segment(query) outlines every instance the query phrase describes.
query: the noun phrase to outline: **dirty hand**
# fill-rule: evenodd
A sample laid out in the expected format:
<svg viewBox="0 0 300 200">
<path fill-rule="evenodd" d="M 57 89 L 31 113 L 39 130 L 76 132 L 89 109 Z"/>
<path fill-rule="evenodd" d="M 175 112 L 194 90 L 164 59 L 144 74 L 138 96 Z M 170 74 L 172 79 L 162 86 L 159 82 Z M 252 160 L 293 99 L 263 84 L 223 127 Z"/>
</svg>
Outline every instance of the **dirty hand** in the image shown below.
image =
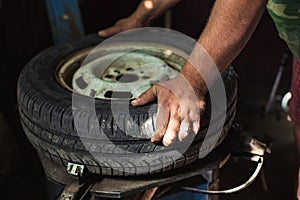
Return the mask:
<svg viewBox="0 0 300 200">
<path fill-rule="evenodd" d="M 114 26 L 107 28 L 98 32 L 99 36 L 104 37 L 108 37 L 124 31 L 132 29 L 137 28 L 148 26 L 150 25 L 150 22 L 144 22 L 137 18 L 133 16 L 129 16 L 128 18 L 125 18 L 118 21 L 114 24 Z"/>
<path fill-rule="evenodd" d="M 190 83 L 184 76 L 180 74 L 179 76 L 174 79 L 161 83 L 156 84 L 132 102 L 132 106 L 141 106 L 153 101 L 158 100 L 158 111 L 156 123 L 155 128 L 156 130 L 154 135 L 150 140 L 155 143 L 162 141 L 165 146 L 169 146 L 169 145 L 178 141 L 180 142 L 185 140 L 189 136 L 195 136 L 199 132 L 200 128 L 200 117 L 205 108 L 205 93 L 195 89 Z"/>
</svg>

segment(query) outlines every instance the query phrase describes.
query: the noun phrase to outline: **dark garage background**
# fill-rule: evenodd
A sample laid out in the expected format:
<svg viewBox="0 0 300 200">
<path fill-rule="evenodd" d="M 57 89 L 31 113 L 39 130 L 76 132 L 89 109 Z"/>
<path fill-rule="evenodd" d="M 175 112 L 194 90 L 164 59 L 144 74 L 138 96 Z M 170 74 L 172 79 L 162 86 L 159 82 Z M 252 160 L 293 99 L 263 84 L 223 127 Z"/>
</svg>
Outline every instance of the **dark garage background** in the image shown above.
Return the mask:
<svg viewBox="0 0 300 200">
<path fill-rule="evenodd" d="M 41 168 L 34 151 L 22 132 L 18 121 L 16 101 L 16 86 L 18 75 L 23 66 L 34 56 L 41 51 L 53 44 L 50 27 L 44 2 L 43 0 L 2 0 L 0 6 L 0 70 L 1 80 L 0 89 L 1 93 L 0 104 L 0 110 L 5 120 L 9 125 L 7 128 L 11 132 L 10 136 L 13 142 L 6 143 L 17 146 L 17 151 L 8 153 L 12 159 L 11 165 L 11 173 L 2 179 L 0 183 L 0 191 L 9 199 L 19 199 L 21 193 L 25 199 L 42 199 L 46 198 L 44 189 L 44 178 L 41 174 Z M 244 50 L 233 63 L 240 77 L 240 82 L 241 108 L 248 102 L 259 97 L 265 100 L 268 96 L 279 65 L 281 55 L 285 47 L 284 43 L 279 39 L 273 23 L 268 14 L 264 13 L 263 17 L 258 27 L 250 41 Z M 121 0 L 99 1 L 101 0 L 80 0 L 79 3 L 86 34 L 94 33 L 101 29 L 114 24 L 115 21 L 132 13 L 140 1 L 136 0 L 125 1 Z M 184 0 L 172 9 L 172 18 L 173 28 L 192 37 L 197 38 L 201 32 L 207 20 L 208 15 L 214 1 Z M 289 87 L 291 68 L 287 68 L 284 72 L 283 78 L 280 84 L 279 93 L 283 93 L 287 91 Z M 0 154 L 0 166 L 6 164 L 11 161 Z M 155 26 L 163 26 L 163 17 L 156 21 Z M 290 188 L 289 193 L 295 189 Z M 30 186 L 24 188 L 26 184 Z"/>
</svg>

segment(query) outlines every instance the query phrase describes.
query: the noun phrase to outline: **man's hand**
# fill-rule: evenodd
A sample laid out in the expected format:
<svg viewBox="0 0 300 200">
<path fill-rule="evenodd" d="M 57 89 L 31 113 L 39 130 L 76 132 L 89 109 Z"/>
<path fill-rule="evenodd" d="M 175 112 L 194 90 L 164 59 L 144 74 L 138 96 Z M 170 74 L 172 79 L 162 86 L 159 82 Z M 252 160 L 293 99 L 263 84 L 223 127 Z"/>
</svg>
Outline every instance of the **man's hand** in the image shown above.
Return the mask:
<svg viewBox="0 0 300 200">
<path fill-rule="evenodd" d="M 166 82 L 156 84 L 132 102 L 132 106 L 141 106 L 153 101 L 158 100 L 158 113 L 155 128 L 156 129 L 155 134 L 151 139 L 152 142 L 158 142 L 162 141 L 165 146 L 169 146 L 169 145 L 178 141 L 180 142 L 185 140 L 189 136 L 195 136 L 199 132 L 200 128 L 200 114 L 204 111 L 205 107 L 205 95 L 199 91 L 195 91 L 188 81 L 180 74 L 177 78 L 170 80 Z"/>
<path fill-rule="evenodd" d="M 146 21 L 142 21 L 133 16 L 130 16 L 130 17 L 122 19 L 116 22 L 114 26 L 107 28 L 98 32 L 99 36 L 104 37 L 108 37 L 124 31 L 129 30 L 134 28 L 138 28 L 148 26 L 150 26 L 150 22 Z"/>
<path fill-rule="evenodd" d="M 115 23 L 115 25 L 106 29 L 99 31 L 98 34 L 103 37 L 108 37 L 121 32 L 135 28 L 145 27 L 146 26 L 150 26 L 152 21 L 163 14 L 166 10 L 170 8 L 180 1 L 181 0 L 142 0 L 137 9 L 128 17 L 120 20 Z"/>
</svg>

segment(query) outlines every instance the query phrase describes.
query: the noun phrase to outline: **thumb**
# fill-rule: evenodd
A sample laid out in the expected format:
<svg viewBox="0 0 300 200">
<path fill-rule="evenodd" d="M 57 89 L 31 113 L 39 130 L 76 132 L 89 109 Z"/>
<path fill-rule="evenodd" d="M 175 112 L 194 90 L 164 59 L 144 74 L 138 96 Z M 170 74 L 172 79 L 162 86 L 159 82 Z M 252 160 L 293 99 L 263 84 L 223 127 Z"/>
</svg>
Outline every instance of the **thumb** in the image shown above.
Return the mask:
<svg viewBox="0 0 300 200">
<path fill-rule="evenodd" d="M 131 102 L 132 106 L 141 106 L 154 101 L 156 100 L 156 87 L 154 86 L 152 87 L 142 94 L 137 98 Z"/>
<path fill-rule="evenodd" d="M 112 26 L 112 27 L 107 28 L 99 31 L 98 34 L 99 36 L 104 37 L 108 37 L 116 34 L 122 31 L 121 30 L 120 28 L 116 26 Z"/>
</svg>

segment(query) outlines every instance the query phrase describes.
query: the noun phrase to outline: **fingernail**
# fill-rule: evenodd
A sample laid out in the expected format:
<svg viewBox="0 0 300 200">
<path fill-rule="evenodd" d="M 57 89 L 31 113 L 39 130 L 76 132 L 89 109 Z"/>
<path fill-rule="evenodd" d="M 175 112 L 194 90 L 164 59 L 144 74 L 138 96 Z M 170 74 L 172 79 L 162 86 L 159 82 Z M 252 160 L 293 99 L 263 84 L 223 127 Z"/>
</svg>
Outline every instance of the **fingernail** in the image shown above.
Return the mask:
<svg viewBox="0 0 300 200">
<path fill-rule="evenodd" d="M 183 141 L 188 135 L 188 132 L 184 131 L 180 131 L 178 134 L 178 137 L 179 141 Z"/>
<path fill-rule="evenodd" d="M 193 132 L 196 134 L 199 132 L 200 126 L 199 122 L 194 122 L 193 125 Z"/>
<path fill-rule="evenodd" d="M 98 35 L 103 36 L 104 34 L 104 32 L 103 31 L 99 31 L 98 34 Z"/>
<path fill-rule="evenodd" d="M 157 138 L 152 137 L 151 140 L 152 143 L 156 144 L 162 141 L 158 140 L 157 139 Z"/>
<path fill-rule="evenodd" d="M 171 135 L 166 133 L 163 138 L 163 142 L 164 146 L 168 146 L 172 144 L 176 141 L 176 137 L 171 136 Z"/>
<path fill-rule="evenodd" d="M 131 103 L 132 106 L 135 106 L 137 104 L 136 100 L 133 100 Z"/>
<path fill-rule="evenodd" d="M 159 141 L 152 139 L 151 138 L 151 142 L 155 144 L 159 143 Z"/>
<path fill-rule="evenodd" d="M 138 104 L 138 98 L 136 99 L 134 99 L 131 103 L 132 106 L 137 106 Z"/>
<path fill-rule="evenodd" d="M 172 144 L 172 143 L 168 141 L 169 142 L 163 141 L 163 145 L 167 147 L 168 146 L 171 144 Z"/>
</svg>

